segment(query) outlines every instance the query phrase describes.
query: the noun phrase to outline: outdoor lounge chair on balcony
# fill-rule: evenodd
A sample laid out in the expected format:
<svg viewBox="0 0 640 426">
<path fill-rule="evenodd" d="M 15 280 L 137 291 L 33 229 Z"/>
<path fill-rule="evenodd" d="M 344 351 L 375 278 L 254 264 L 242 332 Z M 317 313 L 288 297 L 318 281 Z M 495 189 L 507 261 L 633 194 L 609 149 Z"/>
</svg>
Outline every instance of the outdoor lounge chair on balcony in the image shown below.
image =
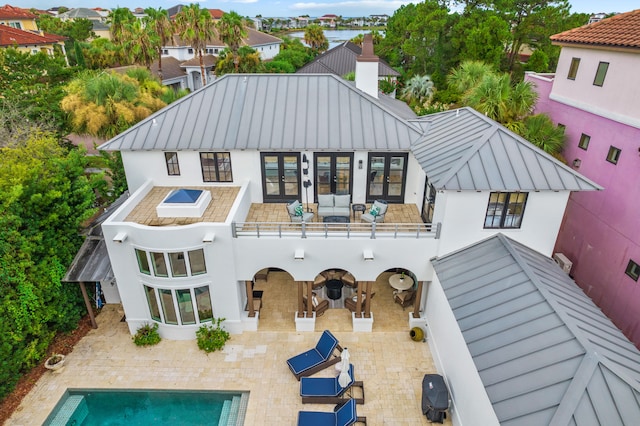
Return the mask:
<svg viewBox="0 0 640 426">
<path fill-rule="evenodd" d="M 337 348 L 340 353 L 343 349 L 339 346 L 338 341 L 328 330 L 325 330 L 319 340 L 315 347 L 305 352 L 295 356 L 287 360 L 287 364 L 294 375 L 299 381 L 301 377 L 311 375 L 340 361 L 340 356 L 333 353 Z"/>
<path fill-rule="evenodd" d="M 384 222 L 386 213 L 388 208 L 388 203 L 384 200 L 376 200 L 372 205 L 369 211 L 361 215 L 361 221 L 371 223 L 375 222 L 380 223 Z"/>
<path fill-rule="evenodd" d="M 286 205 L 288 213 L 292 222 L 311 222 L 314 216 L 314 213 L 310 212 L 305 212 L 302 204 L 297 200 L 296 200 Z"/>
<path fill-rule="evenodd" d="M 357 403 L 361 404 L 365 403 L 364 389 L 363 382 L 354 380 L 353 365 L 350 363 L 349 370 L 350 383 L 344 387 L 340 386 L 338 378 L 339 374 L 333 378 L 317 377 L 302 377 L 300 381 L 300 393 L 303 403 L 320 403 L 337 404 L 345 402 L 350 396 L 345 395 L 351 393 L 355 387 L 361 389 L 362 398 L 353 398 Z"/>
<path fill-rule="evenodd" d="M 300 411 L 298 417 L 298 426 L 348 426 L 358 422 L 366 424 L 366 417 L 357 417 L 356 406 L 356 400 L 350 399 L 343 405 L 332 412 L 322 412 Z"/>
</svg>

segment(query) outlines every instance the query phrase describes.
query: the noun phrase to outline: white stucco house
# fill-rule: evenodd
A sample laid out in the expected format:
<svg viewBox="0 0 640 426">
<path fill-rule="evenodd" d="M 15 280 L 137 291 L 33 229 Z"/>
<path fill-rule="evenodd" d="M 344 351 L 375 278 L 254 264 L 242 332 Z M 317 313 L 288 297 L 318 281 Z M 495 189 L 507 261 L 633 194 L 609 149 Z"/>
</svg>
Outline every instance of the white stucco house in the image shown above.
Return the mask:
<svg viewBox="0 0 640 426">
<path fill-rule="evenodd" d="M 291 320 L 297 331 L 315 331 L 316 313 L 310 303 L 304 307 L 320 274 L 331 269 L 347 272 L 355 282 L 357 301 L 370 300 L 377 276 L 397 267 L 414 279 L 416 296 L 407 317 L 407 326 L 425 328 L 437 367 L 448 383 L 453 424 L 476 424 L 479 414 L 487 424 L 589 424 L 588 412 L 618 408 L 623 418 L 636 418 L 640 410 L 640 353 L 550 258 L 570 192 L 602 190 L 599 186 L 498 124 L 468 107 L 417 118 L 405 105 L 377 93 L 378 64 L 374 56 L 358 57 L 355 85 L 330 74 L 228 74 L 172 104 L 102 145 L 100 149 L 121 152 L 130 193 L 101 225 L 114 283 L 132 335 L 144 323 L 156 323 L 164 339 L 192 339 L 200 325 L 222 316 L 229 332 L 260 331 L 260 310 L 254 308 L 253 280 L 268 267 L 287 272 L 297 284 L 298 306 Z M 286 208 L 294 199 L 305 204 L 325 203 L 330 194 L 346 197 L 346 208 L 364 204 L 367 211 L 376 199 L 415 212 L 411 220 L 375 222 L 355 220 L 357 214 L 317 217 L 304 221 Z M 375 311 L 368 303 L 351 314 L 354 332 L 372 332 Z M 255 212 L 282 211 L 286 220 L 276 222 Z M 595 391 L 588 386 L 596 387 L 603 375 L 609 386 Z"/>
</svg>

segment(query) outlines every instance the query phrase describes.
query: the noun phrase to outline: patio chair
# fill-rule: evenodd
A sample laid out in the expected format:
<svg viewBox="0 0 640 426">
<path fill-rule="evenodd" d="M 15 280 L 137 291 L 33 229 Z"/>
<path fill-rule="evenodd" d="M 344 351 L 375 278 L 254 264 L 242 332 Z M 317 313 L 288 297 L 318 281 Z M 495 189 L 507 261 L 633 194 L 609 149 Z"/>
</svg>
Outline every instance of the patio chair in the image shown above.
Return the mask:
<svg viewBox="0 0 640 426">
<path fill-rule="evenodd" d="M 298 426 L 348 426 L 358 422 L 366 424 L 366 417 L 357 417 L 356 406 L 356 400 L 350 399 L 332 412 L 300 411 L 298 415 Z"/>
<path fill-rule="evenodd" d="M 299 381 L 301 377 L 311 375 L 339 362 L 340 358 L 339 354 L 333 355 L 336 348 L 340 353 L 343 349 L 339 346 L 338 341 L 328 330 L 325 330 L 314 348 L 293 357 L 287 360 L 287 364 L 294 375 Z"/>
<path fill-rule="evenodd" d="M 353 364 L 349 365 L 349 374 L 351 379 L 348 385 L 344 387 L 340 386 L 338 378 L 339 374 L 335 377 L 331 378 L 317 377 L 302 377 L 300 381 L 300 393 L 303 403 L 319 403 L 338 404 L 343 403 L 351 397 L 345 395 L 352 392 L 355 387 L 361 389 L 362 398 L 353 398 L 357 404 L 365 404 L 365 399 L 363 381 L 354 381 Z"/>
<path fill-rule="evenodd" d="M 345 299 L 344 304 L 345 308 L 349 309 L 352 312 L 356 312 L 357 305 L 357 301 L 352 297 Z M 361 312 L 364 312 L 365 307 L 366 295 L 363 295 L 361 302 Z M 371 300 L 373 298 L 376 293 L 372 292 L 370 296 Z"/>
<path fill-rule="evenodd" d="M 388 205 L 385 200 L 376 200 L 372 205 L 370 211 L 361 215 L 361 220 L 365 222 L 371 223 L 375 222 L 380 223 L 384 222 L 386 211 L 387 213 Z"/>
<path fill-rule="evenodd" d="M 308 222 L 313 219 L 314 213 L 310 212 L 305 212 L 302 204 L 297 200 L 296 200 L 286 205 L 287 210 L 289 215 L 292 222 Z"/>
<path fill-rule="evenodd" d="M 318 317 L 324 314 L 329 307 L 329 301 L 325 299 L 317 298 L 316 299 L 317 303 L 313 304 L 312 309 L 312 311 L 316 312 L 316 317 Z M 307 309 L 307 300 L 306 296 L 303 296 L 303 305 L 305 312 Z M 315 294 L 313 294 L 314 296 L 315 298 Z"/>
<path fill-rule="evenodd" d="M 414 301 L 416 293 L 415 290 L 408 290 L 406 291 L 400 291 L 394 294 L 394 301 L 402 306 L 403 310 L 408 306 L 410 306 Z"/>
</svg>

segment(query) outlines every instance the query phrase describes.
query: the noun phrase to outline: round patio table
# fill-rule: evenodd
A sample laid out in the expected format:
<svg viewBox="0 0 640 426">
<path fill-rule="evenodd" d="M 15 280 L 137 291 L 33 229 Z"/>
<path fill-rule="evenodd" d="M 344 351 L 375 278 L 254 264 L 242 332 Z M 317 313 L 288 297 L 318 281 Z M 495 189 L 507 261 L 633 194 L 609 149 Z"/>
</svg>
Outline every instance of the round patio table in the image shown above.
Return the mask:
<svg viewBox="0 0 640 426">
<path fill-rule="evenodd" d="M 341 280 L 332 279 L 327 281 L 326 285 L 327 293 L 327 297 L 332 300 L 341 299 L 342 295 L 342 290 L 343 284 Z"/>
</svg>

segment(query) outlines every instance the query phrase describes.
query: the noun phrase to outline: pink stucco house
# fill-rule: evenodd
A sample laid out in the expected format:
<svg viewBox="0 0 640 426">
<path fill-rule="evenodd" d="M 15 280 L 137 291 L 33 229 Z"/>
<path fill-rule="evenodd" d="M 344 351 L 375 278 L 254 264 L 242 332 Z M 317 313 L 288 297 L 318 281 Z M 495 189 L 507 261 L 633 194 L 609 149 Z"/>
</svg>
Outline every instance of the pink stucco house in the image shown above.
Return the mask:
<svg viewBox="0 0 640 426">
<path fill-rule="evenodd" d="M 564 154 L 570 166 L 604 187 L 605 191 L 572 193 L 554 251 L 562 253 L 573 263 L 571 274 L 577 282 L 594 301 L 636 345 L 640 347 L 640 170 L 640 9 L 551 36 L 552 43 L 562 47 L 556 74 L 527 74 L 526 79 L 535 84 L 539 95 L 536 111 L 549 114 L 554 122 L 565 126 L 567 138 Z"/>
</svg>

